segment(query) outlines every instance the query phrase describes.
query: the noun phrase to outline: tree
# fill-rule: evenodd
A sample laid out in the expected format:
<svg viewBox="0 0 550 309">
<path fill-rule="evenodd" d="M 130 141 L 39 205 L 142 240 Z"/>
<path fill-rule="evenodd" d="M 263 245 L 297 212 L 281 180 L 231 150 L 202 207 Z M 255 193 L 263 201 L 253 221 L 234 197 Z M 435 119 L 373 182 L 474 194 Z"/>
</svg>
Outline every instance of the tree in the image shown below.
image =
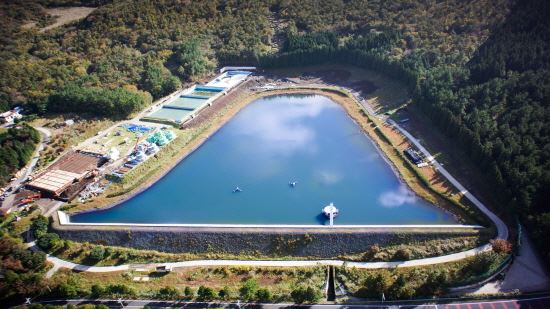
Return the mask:
<svg viewBox="0 0 550 309">
<path fill-rule="evenodd" d="M 66 282 L 64 282 L 58 285 L 57 290 L 59 295 L 63 297 L 69 298 L 73 298 L 79 295 L 80 292 L 78 286 L 74 283 L 70 281 Z"/>
<path fill-rule="evenodd" d="M 60 240 L 59 236 L 55 233 L 46 233 L 39 238 L 37 242 L 38 246 L 44 249 L 45 250 L 49 250 L 57 246 L 61 240 Z"/>
<path fill-rule="evenodd" d="M 180 293 L 179 290 L 173 287 L 169 287 L 167 286 L 165 287 L 160 289 L 158 293 L 157 294 L 158 297 L 162 299 L 176 299 L 180 297 Z"/>
<path fill-rule="evenodd" d="M 258 289 L 258 284 L 256 280 L 252 278 L 248 279 L 248 281 L 247 279 L 239 290 L 240 296 L 245 300 L 249 300 L 253 299 Z"/>
<path fill-rule="evenodd" d="M 272 297 L 271 293 L 268 289 L 264 288 L 261 288 L 256 291 L 256 295 L 255 295 L 257 300 L 263 302 L 267 302 L 271 301 Z"/>
<path fill-rule="evenodd" d="M 177 90 L 181 85 L 180 80 L 174 76 L 160 63 L 154 63 L 147 66 L 144 73 L 142 82 L 141 84 L 142 88 L 150 92 L 153 98 L 159 98 Z"/>
<path fill-rule="evenodd" d="M 104 258 L 105 254 L 105 250 L 103 246 L 96 246 L 90 251 L 89 258 L 96 262 L 100 261 Z"/>
<path fill-rule="evenodd" d="M 42 215 L 39 215 L 32 221 L 31 228 L 33 232 L 34 237 L 36 238 L 40 238 L 43 234 L 47 233 L 48 228 L 49 224 L 48 218 Z"/>
<path fill-rule="evenodd" d="M 362 288 L 358 292 L 358 294 L 364 297 L 375 298 L 381 298 L 382 293 L 387 294 L 389 290 L 393 283 L 393 280 L 389 272 L 385 271 L 381 271 L 374 275 L 369 275 L 366 279 Z"/>
<path fill-rule="evenodd" d="M 105 294 L 105 288 L 98 284 L 93 284 L 91 288 L 91 292 L 90 294 L 92 298 L 99 298 Z"/>
<path fill-rule="evenodd" d="M 299 304 L 304 303 L 314 303 L 318 301 L 321 297 L 321 293 L 318 289 L 314 289 L 312 286 L 304 287 L 300 286 L 291 292 L 291 296 L 294 302 Z"/>
<path fill-rule="evenodd" d="M 201 286 L 200 286 L 197 292 L 198 299 L 202 301 L 210 301 L 214 299 L 215 298 L 215 294 L 213 289 L 209 287 Z"/>
<path fill-rule="evenodd" d="M 106 291 L 108 294 L 116 296 L 135 296 L 136 292 L 130 287 L 124 284 L 112 284 L 108 286 L 107 285 Z"/>
<path fill-rule="evenodd" d="M 229 287 L 228 286 L 224 286 L 223 288 L 219 290 L 218 295 L 220 299 L 225 300 L 229 299 L 231 296 L 231 291 Z"/>
<path fill-rule="evenodd" d="M 184 295 L 187 299 L 191 299 L 195 296 L 195 292 L 194 291 L 191 287 L 187 286 L 186 286 L 184 290 Z"/>
<path fill-rule="evenodd" d="M 175 52 L 176 61 L 179 65 L 177 70 L 179 75 L 184 79 L 191 80 L 196 77 L 200 77 L 212 70 L 215 66 L 203 53 L 200 49 L 199 42 L 195 40 L 189 40 L 179 45 Z"/>
<path fill-rule="evenodd" d="M 48 112 L 60 112 L 64 113 L 71 112 L 78 112 L 89 113 L 93 115 L 110 117 L 116 119 L 125 118 L 132 113 L 140 110 L 151 103 L 151 99 L 139 92 L 131 92 L 125 89 L 118 88 L 113 90 L 90 87 L 84 87 L 73 83 L 68 85 L 49 96 L 48 101 Z"/>
<path fill-rule="evenodd" d="M 512 250 L 512 244 L 506 240 L 502 239 L 498 239 L 494 240 L 491 240 L 490 242 L 493 248 L 494 252 L 503 254 L 507 254 L 511 252 Z"/>
</svg>

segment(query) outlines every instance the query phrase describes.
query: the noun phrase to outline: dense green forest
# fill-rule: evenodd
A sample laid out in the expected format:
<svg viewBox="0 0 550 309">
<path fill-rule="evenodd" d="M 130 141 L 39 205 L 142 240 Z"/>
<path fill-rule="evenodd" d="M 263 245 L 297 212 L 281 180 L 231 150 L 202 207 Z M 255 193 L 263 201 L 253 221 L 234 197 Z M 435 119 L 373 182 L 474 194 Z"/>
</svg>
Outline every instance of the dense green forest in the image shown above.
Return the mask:
<svg viewBox="0 0 550 309">
<path fill-rule="evenodd" d="M 326 63 L 345 63 L 377 70 L 404 82 L 410 87 L 414 102 L 448 137 L 458 141 L 500 196 L 497 207 L 507 214 L 518 215 L 530 228 L 549 261 L 550 245 L 544 241 L 544 235 L 550 233 L 549 115 L 550 73 L 549 68 L 550 20 L 546 17 L 550 11 L 548 0 L 506 0 L 490 1 L 436 0 L 360 1 L 269 0 L 263 1 L 212 0 L 198 1 L 160 0 L 114 1 L 31 0 L 23 2 L 8 0 L 0 4 L 0 111 L 19 104 L 36 113 L 75 111 L 95 111 L 98 115 L 123 118 L 188 82 L 199 79 L 213 72 L 216 66 L 227 64 L 252 64 L 270 67 Z M 43 32 L 41 28 L 55 21 L 44 9 L 51 7 L 73 5 L 98 6 L 95 11 L 85 19 Z"/>
<path fill-rule="evenodd" d="M 504 24 L 493 32 L 486 42 L 479 48 L 469 62 L 463 67 L 448 67 L 430 71 L 422 81 L 416 100 L 421 107 L 448 136 L 458 140 L 485 174 L 486 178 L 500 198 L 500 207 L 509 212 L 519 214 L 530 230 L 545 254 L 546 261 L 550 263 L 550 244 L 545 238 L 550 232 L 550 108 L 550 57 L 548 53 L 550 46 L 550 3 L 546 1 L 527 0 L 518 2 Z"/>
<path fill-rule="evenodd" d="M 26 165 L 32 156 L 36 147 L 36 145 L 40 139 L 39 133 L 31 127 L 26 125 L 22 125 L 15 128 L 10 128 L 5 132 L 0 134 L 0 186 L 4 186 L 10 179 L 11 175 Z"/>
</svg>

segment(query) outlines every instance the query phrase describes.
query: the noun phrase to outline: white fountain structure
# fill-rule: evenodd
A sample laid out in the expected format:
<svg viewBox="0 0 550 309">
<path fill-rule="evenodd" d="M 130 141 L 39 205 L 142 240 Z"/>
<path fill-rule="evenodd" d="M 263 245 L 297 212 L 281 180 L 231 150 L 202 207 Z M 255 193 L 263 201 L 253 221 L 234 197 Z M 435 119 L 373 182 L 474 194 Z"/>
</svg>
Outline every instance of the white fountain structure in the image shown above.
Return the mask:
<svg viewBox="0 0 550 309">
<path fill-rule="evenodd" d="M 334 205 L 332 202 L 331 203 L 323 208 L 322 211 L 325 215 L 325 216 L 329 217 L 330 221 L 330 226 L 333 226 L 334 218 L 338 215 L 339 211 Z"/>
</svg>

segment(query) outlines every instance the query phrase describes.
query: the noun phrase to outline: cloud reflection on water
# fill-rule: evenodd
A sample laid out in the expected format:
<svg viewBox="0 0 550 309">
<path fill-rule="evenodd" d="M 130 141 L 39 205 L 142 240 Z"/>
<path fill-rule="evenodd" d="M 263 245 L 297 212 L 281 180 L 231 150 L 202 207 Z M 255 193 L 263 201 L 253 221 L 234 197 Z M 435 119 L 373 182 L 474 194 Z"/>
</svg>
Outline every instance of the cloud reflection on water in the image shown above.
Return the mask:
<svg viewBox="0 0 550 309">
<path fill-rule="evenodd" d="M 304 123 L 304 118 L 315 118 L 325 109 L 331 106 L 323 102 L 315 100 L 316 101 L 305 103 L 297 103 L 285 104 L 284 108 L 277 104 L 273 104 L 266 110 L 264 105 L 262 113 L 251 113 L 243 114 L 243 118 L 238 129 L 239 134 L 249 138 L 257 139 L 263 150 L 284 155 L 290 155 L 297 151 L 304 151 L 315 152 L 318 148 L 315 144 L 316 134 L 314 128 Z"/>
<path fill-rule="evenodd" d="M 379 196 L 378 200 L 382 205 L 384 207 L 389 208 L 393 208 L 401 206 L 408 203 L 411 204 L 416 201 L 416 197 L 405 185 L 400 185 L 398 189 L 396 190 L 387 191 L 383 193 Z"/>
</svg>

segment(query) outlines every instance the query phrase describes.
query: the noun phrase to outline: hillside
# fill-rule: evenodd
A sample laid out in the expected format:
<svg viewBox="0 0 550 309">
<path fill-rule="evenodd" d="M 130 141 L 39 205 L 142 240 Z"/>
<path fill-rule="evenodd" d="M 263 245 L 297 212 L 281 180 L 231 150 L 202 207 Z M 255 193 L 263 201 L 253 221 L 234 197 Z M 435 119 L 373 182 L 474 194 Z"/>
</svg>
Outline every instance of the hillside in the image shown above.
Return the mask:
<svg viewBox="0 0 550 309">
<path fill-rule="evenodd" d="M 450 138 L 457 140 L 499 194 L 498 208 L 512 218 L 518 214 L 530 227 L 550 262 L 549 248 L 542 239 L 550 230 L 550 214 L 548 190 L 550 183 L 548 113 L 550 82 L 548 3 L 541 0 L 515 1 L 410 0 L 390 1 L 300 1 L 296 0 L 244 1 L 178 1 L 174 0 L 104 1 L 37 1 L 21 4 L 17 1 L 5 1 L 0 6 L 2 21 L 0 56 L 0 110 L 21 103 L 34 113 L 74 111 L 113 115 L 122 118 L 186 83 L 212 73 L 216 65 L 243 63 L 274 67 L 332 62 L 353 64 L 382 72 L 408 83 L 416 105 Z M 21 26 L 33 22 L 42 27 L 54 22 L 45 9 L 60 5 L 99 7 L 84 19 L 43 32 Z M 65 104 L 86 97 L 109 97 L 109 103 L 99 98 L 88 104 Z M 124 102 L 128 107 L 114 113 L 101 109 L 108 104 L 114 110 Z"/>
</svg>

